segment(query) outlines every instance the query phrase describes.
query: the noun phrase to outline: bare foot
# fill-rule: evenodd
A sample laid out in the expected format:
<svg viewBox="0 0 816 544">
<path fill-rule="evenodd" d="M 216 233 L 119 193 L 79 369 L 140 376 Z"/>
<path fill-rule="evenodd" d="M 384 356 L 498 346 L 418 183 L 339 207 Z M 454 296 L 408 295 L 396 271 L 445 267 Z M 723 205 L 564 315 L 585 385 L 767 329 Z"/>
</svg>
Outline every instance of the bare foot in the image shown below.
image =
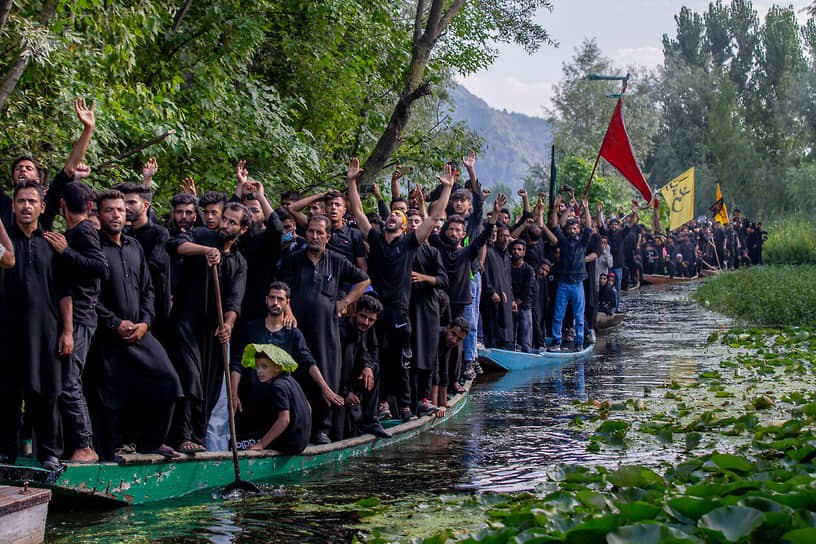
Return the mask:
<svg viewBox="0 0 816 544">
<path fill-rule="evenodd" d="M 78 462 L 91 463 L 99 461 L 99 457 L 94 450 L 89 447 L 76 449 L 68 461 L 74 462 Z"/>
</svg>

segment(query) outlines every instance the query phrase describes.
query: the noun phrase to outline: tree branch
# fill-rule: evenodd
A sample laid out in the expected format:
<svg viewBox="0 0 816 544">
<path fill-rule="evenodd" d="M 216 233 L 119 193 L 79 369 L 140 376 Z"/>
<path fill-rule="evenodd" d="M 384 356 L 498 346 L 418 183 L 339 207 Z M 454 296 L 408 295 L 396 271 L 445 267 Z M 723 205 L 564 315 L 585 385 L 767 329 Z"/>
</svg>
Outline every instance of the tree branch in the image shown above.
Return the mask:
<svg viewBox="0 0 816 544">
<path fill-rule="evenodd" d="M 414 26 L 414 30 L 412 42 L 414 46 L 418 43 L 422 36 L 422 22 L 425 9 L 425 0 L 418 0 L 417 5 Z"/>
<path fill-rule="evenodd" d="M 2 0 L 0 3 L 0 31 L 1 33 L 8 19 L 9 14 L 12 6 L 13 0 Z"/>
<path fill-rule="evenodd" d="M 142 144 L 131 150 L 121 154 L 113 159 L 99 165 L 95 170 L 98 171 L 108 168 L 114 164 L 138 153 L 162 141 L 177 131 L 172 129 L 171 130 Z"/>
<path fill-rule="evenodd" d="M 442 17 L 438 26 L 438 33 L 435 37 L 437 40 L 441 35 L 445 31 L 452 20 L 456 15 L 464 6 L 465 0 L 455 0 L 448 9 Z"/>
<path fill-rule="evenodd" d="M 177 13 L 174 19 L 174 23 L 172 29 L 173 34 L 177 31 L 192 4 L 192 0 L 187 0 L 184 5 Z"/>
</svg>

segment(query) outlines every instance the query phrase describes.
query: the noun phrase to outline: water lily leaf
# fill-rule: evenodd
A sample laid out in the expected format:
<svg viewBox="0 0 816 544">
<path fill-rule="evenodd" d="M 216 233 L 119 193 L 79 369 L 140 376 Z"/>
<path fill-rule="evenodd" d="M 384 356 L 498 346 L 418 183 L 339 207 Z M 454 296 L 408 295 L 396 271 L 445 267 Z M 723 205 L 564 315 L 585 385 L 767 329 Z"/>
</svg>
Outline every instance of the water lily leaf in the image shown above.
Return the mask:
<svg viewBox="0 0 816 544">
<path fill-rule="evenodd" d="M 798 462 L 802 462 L 809 459 L 813 457 L 816 452 L 816 447 L 807 444 L 802 447 L 797 449 L 791 449 L 786 451 L 786 455 L 794 460 Z"/>
<path fill-rule="evenodd" d="M 685 440 L 686 450 L 689 451 L 695 449 L 699 446 L 702 436 L 701 434 L 693 432 L 686 434 Z"/>
<path fill-rule="evenodd" d="M 642 501 L 636 501 L 629 503 L 616 503 L 615 505 L 620 511 L 622 516 L 629 522 L 635 522 L 652 519 L 662 510 L 659 507 Z"/>
<path fill-rule="evenodd" d="M 561 542 L 561 539 L 554 536 L 547 529 L 540 527 L 534 527 L 517 534 L 513 542 L 517 544 L 541 544 Z"/>
<path fill-rule="evenodd" d="M 633 543 L 644 544 L 661 544 L 665 543 L 682 544 L 694 544 L 694 540 L 690 539 L 686 534 L 678 530 L 657 522 L 650 523 L 642 523 L 620 527 L 613 532 L 609 533 L 606 538 L 607 544 L 629 544 Z"/>
<path fill-rule="evenodd" d="M 609 515 L 590 519 L 576 526 L 567 532 L 565 540 L 566 544 L 593 544 L 597 542 L 603 542 L 607 533 L 613 530 L 617 527 L 619 520 L 618 515 Z"/>
<path fill-rule="evenodd" d="M 748 536 L 763 523 L 764 517 L 762 512 L 754 508 L 739 506 L 723 506 L 703 515 L 697 525 L 713 534 L 720 533 L 729 542 L 737 542 Z"/>
<path fill-rule="evenodd" d="M 652 487 L 662 487 L 666 484 L 661 476 L 649 469 L 638 466 L 624 466 L 615 471 L 611 472 L 608 476 L 608 481 L 617 487 L 641 487 L 645 488 Z"/>
<path fill-rule="evenodd" d="M 376 497 L 368 497 L 370 498 L 359 499 L 355 504 L 362 507 L 369 508 L 377 506 L 381 503 L 380 499 Z"/>
<path fill-rule="evenodd" d="M 718 501 L 705 498 L 683 497 L 677 497 L 667 501 L 670 514 L 685 523 L 694 523 L 707 513 L 720 506 Z"/>
<path fill-rule="evenodd" d="M 600 510 L 603 509 L 606 504 L 604 496 L 599 493 L 591 491 L 578 491 L 574 496 L 586 506 Z"/>
<path fill-rule="evenodd" d="M 728 454 L 715 454 L 711 456 L 711 461 L 720 468 L 733 471 L 747 473 L 755 469 L 755 465 L 742 457 Z"/>
<path fill-rule="evenodd" d="M 816 541 L 816 528 L 806 528 L 802 529 L 798 529 L 790 531 L 781 536 L 784 542 L 788 542 L 792 544 L 810 544 Z"/>
</svg>

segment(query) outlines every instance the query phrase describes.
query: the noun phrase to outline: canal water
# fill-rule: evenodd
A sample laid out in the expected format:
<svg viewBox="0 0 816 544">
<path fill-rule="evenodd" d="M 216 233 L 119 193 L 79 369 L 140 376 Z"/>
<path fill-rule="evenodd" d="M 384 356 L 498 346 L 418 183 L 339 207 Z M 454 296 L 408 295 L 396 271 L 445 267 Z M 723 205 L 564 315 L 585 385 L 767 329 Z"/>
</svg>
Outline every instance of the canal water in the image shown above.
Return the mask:
<svg viewBox="0 0 816 544">
<path fill-rule="evenodd" d="M 472 527 L 475 522 L 450 504 L 462 503 L 464 497 L 492 492 L 535 490 L 558 463 L 614 466 L 623 462 L 654 464 L 673 455 L 671 450 L 610 450 L 593 453 L 587 450 L 588 436 L 569 424 L 577 414 L 573 403 L 590 399 L 620 401 L 646 397 L 658 387 L 672 381 L 689 383 L 699 371 L 715 366 L 724 354 L 724 348 L 706 345 L 709 335 L 730 325 L 726 319 L 688 300 L 693 285 L 648 286 L 624 296 L 621 306 L 627 314 L 623 325 L 600 334 L 594 355 L 582 361 L 502 375 L 483 375 L 473 386 L 468 407 L 453 421 L 410 442 L 366 457 L 264 485 L 266 496 L 242 500 L 222 500 L 212 490 L 181 499 L 148 506 L 107 511 L 50 513 L 46 535 L 48 543 L 109 542 L 224 542 L 346 542 L 374 527 L 396 535 L 429 534 L 436 527 Z M 360 518 L 360 498 L 377 498 L 379 515 Z"/>
</svg>

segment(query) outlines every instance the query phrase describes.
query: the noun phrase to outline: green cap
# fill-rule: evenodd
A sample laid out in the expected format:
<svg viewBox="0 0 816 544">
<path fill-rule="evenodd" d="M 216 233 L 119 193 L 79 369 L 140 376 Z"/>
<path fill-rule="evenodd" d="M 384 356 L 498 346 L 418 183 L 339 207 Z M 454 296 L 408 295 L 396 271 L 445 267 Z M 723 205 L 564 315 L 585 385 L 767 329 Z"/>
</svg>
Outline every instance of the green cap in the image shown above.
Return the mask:
<svg viewBox="0 0 816 544">
<path fill-rule="evenodd" d="M 292 372 L 296 370 L 298 366 L 290 354 L 281 348 L 273 344 L 248 344 L 245 348 L 241 363 L 243 367 L 250 368 L 254 368 L 256 355 L 260 354 L 268 358 L 274 363 L 280 366 L 283 371 L 288 372 Z"/>
</svg>

